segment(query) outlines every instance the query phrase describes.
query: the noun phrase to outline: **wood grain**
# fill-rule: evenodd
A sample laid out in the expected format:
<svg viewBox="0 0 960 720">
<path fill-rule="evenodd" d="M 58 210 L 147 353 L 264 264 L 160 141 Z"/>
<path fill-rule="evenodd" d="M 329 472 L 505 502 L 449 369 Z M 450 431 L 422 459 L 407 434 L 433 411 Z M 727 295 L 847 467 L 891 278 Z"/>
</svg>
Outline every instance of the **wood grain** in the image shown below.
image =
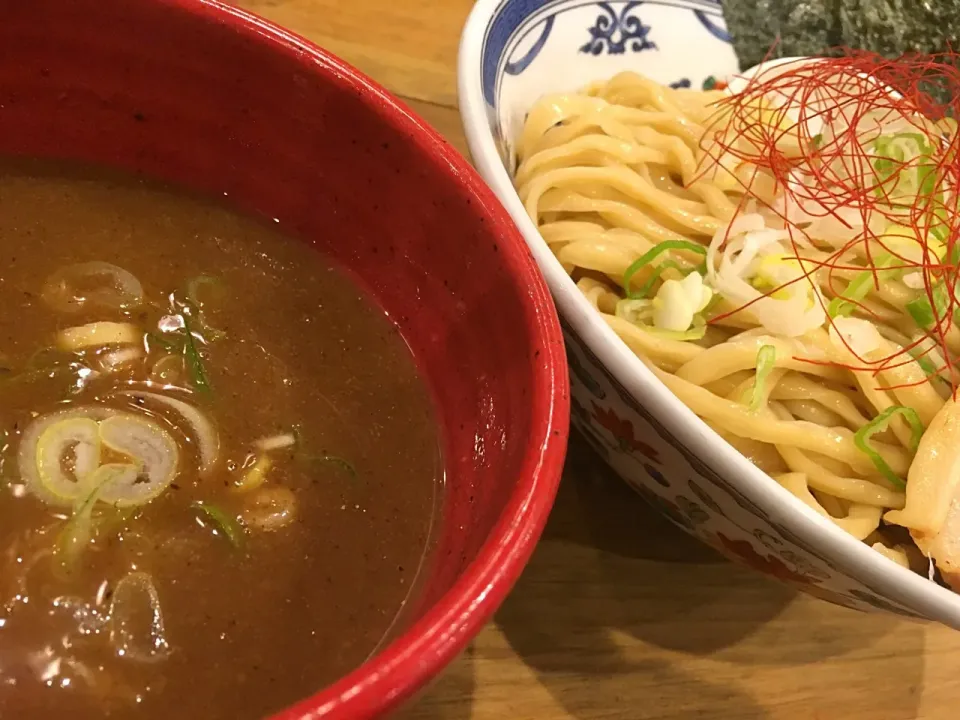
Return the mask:
<svg viewBox="0 0 960 720">
<path fill-rule="evenodd" d="M 279 0 L 247 0 L 238 3 L 310 39 L 346 60 L 396 93 L 406 98 L 452 107 L 456 107 L 456 56 L 460 30 L 472 5 L 466 0 Z"/>
<path fill-rule="evenodd" d="M 529 567 L 500 611 L 469 648 L 413 705 L 400 712 L 401 720 L 909 720 L 952 720 L 960 715 L 960 633 L 880 615 L 866 615 L 828 605 L 732 565 L 667 524 L 607 470 L 591 451 L 574 437 L 557 505 Z M 456 53 L 460 29 L 471 6 L 470 0 L 244 0 L 239 3 L 328 48 L 402 97 L 463 152 L 465 145 L 456 108 Z"/>
</svg>

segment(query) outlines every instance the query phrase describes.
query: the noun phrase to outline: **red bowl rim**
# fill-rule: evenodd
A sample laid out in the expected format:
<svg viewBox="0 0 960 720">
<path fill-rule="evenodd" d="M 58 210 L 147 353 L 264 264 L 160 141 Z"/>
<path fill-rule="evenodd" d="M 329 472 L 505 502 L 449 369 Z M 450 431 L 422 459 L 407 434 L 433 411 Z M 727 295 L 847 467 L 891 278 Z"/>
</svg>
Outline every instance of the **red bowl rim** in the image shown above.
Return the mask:
<svg viewBox="0 0 960 720">
<path fill-rule="evenodd" d="M 258 16 L 218 0 L 160 0 L 168 6 L 224 26 L 259 43 L 267 43 L 277 51 L 295 58 L 303 67 L 332 77 L 362 94 L 364 101 L 394 125 L 408 131 L 438 164 L 445 165 L 480 204 L 494 231 L 501 235 L 500 254 L 527 295 L 532 311 L 527 314 L 531 332 L 542 347 L 537 380 L 546 391 L 534 413 L 524 464 L 534 471 L 516 480 L 516 488 L 485 544 L 458 580 L 412 627 L 357 669 L 321 691 L 274 716 L 271 720 L 312 720 L 330 716 L 359 719 L 380 716 L 410 697 L 455 657 L 491 617 L 515 583 L 539 539 L 555 498 L 564 461 L 569 422 L 569 380 L 561 328 L 549 291 L 518 229 L 500 202 L 469 163 L 450 144 L 377 83 L 349 65 L 305 39 Z"/>
</svg>

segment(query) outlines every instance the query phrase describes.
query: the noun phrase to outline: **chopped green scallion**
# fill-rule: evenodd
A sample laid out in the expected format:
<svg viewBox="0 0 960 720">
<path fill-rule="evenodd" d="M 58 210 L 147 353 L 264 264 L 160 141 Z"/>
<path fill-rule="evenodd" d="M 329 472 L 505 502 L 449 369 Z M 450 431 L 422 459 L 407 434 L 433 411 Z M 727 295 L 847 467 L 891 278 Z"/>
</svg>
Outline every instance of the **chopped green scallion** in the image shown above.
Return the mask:
<svg viewBox="0 0 960 720">
<path fill-rule="evenodd" d="M 203 361 L 197 348 L 192 332 L 189 316 L 189 312 L 185 309 L 180 315 L 183 320 L 184 351 L 187 367 L 190 373 L 192 384 L 197 391 L 209 394 L 211 387 L 204 366 Z"/>
<path fill-rule="evenodd" d="M 747 403 L 751 411 L 756 412 L 760 408 L 764 393 L 766 383 L 770 374 L 775 367 L 776 361 L 776 348 L 772 345 L 767 344 L 762 346 L 757 353 L 756 370 L 755 380 L 753 386 L 747 393 L 746 397 Z"/>
<path fill-rule="evenodd" d="M 893 264 L 893 256 L 885 255 L 876 260 L 876 270 L 866 270 L 857 274 L 849 284 L 843 293 L 832 299 L 828 306 L 828 314 L 833 318 L 840 316 L 849 316 L 855 311 L 857 304 L 865 298 L 878 282 L 892 272 L 882 270 Z"/>
<path fill-rule="evenodd" d="M 932 289 L 931 295 L 933 299 L 932 306 L 929 297 L 920 297 L 905 303 L 905 309 L 917 325 L 924 329 L 928 329 L 942 319 L 950 303 L 951 298 L 945 284 L 941 283 Z"/>
<path fill-rule="evenodd" d="M 673 269 L 682 272 L 683 268 L 676 262 L 669 260 L 665 260 L 655 267 L 646 282 L 635 292 L 630 294 L 630 299 L 637 299 L 649 297 L 654 285 L 664 271 L 668 269 Z"/>
<path fill-rule="evenodd" d="M 175 345 L 161 337 L 159 334 L 150 332 L 145 334 L 149 345 L 154 345 L 167 351 L 172 351 L 175 349 Z"/>
<path fill-rule="evenodd" d="M 885 431 L 894 416 L 899 415 L 905 419 L 911 430 L 910 449 L 915 452 L 924 433 L 924 428 L 915 409 L 903 406 L 891 406 L 885 410 L 857 431 L 854 436 L 855 446 L 862 452 L 867 455 L 878 471 L 893 484 L 900 489 L 905 487 L 904 481 L 893 472 L 889 465 L 870 443 L 871 438 L 876 434 Z"/>
<path fill-rule="evenodd" d="M 353 464 L 341 457 L 329 455 L 325 455 L 321 456 L 313 456 L 309 458 L 312 462 L 331 465 L 344 471 L 352 477 L 356 477 L 357 472 Z"/>
<path fill-rule="evenodd" d="M 202 512 L 217 526 L 216 529 L 221 532 L 226 538 L 235 548 L 239 548 L 242 544 L 244 536 L 244 530 L 235 517 L 231 516 L 215 505 L 202 501 L 196 501 L 191 505 Z"/>
<path fill-rule="evenodd" d="M 698 269 L 705 271 L 705 260 L 707 253 L 707 248 L 697 242 L 677 240 L 668 240 L 657 244 L 630 265 L 624 273 L 623 284 L 629 298 L 634 299 L 644 296 L 630 292 L 631 280 L 635 274 L 663 253 L 670 250 L 679 250 L 692 252 L 704 256 L 704 261 Z M 645 284 L 644 288 L 649 292 Z"/>
</svg>

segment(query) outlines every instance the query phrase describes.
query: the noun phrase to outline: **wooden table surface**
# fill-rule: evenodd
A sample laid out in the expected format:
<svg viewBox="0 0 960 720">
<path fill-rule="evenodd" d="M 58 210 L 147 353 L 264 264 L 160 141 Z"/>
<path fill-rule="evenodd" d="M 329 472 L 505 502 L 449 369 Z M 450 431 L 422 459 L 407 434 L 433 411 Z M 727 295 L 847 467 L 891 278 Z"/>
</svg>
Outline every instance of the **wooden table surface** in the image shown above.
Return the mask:
<svg viewBox="0 0 960 720">
<path fill-rule="evenodd" d="M 952 720 L 960 717 L 960 633 L 879 615 L 867 615 L 828 605 L 731 564 L 664 522 L 610 472 L 574 437 L 558 501 L 543 538 L 522 578 L 494 619 L 417 703 L 401 712 L 401 720 L 638 720 L 707 718 L 719 720 Z M 388 87 L 465 153 L 465 143 L 456 107 L 456 55 L 459 33 L 473 0 L 238 0 L 240 4 L 318 43 Z"/>
</svg>

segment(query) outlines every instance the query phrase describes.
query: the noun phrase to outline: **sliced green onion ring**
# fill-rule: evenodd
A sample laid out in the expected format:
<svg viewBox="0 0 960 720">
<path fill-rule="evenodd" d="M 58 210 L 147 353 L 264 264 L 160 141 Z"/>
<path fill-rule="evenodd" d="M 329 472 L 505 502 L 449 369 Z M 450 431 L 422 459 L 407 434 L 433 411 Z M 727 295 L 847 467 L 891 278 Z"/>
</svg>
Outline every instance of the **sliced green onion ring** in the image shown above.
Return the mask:
<svg viewBox="0 0 960 720">
<path fill-rule="evenodd" d="M 772 345 L 766 344 L 761 346 L 757 354 L 755 381 L 753 387 L 748 391 L 747 396 L 748 403 L 750 410 L 756 412 L 760 407 L 764 394 L 766 382 L 776 363 L 776 348 Z"/>
<path fill-rule="evenodd" d="M 345 459 L 337 456 L 327 455 L 310 457 L 310 460 L 316 463 L 330 465 L 338 468 L 346 472 L 352 477 L 356 477 L 357 473 L 356 469 L 352 463 Z"/>
<path fill-rule="evenodd" d="M 616 316 L 635 324 L 644 320 L 651 319 L 653 314 L 652 300 L 644 299 L 625 298 L 618 301 L 616 305 L 614 313 Z"/>
<path fill-rule="evenodd" d="M 934 287 L 931 293 L 933 301 L 932 305 L 929 298 L 924 295 L 906 303 L 905 308 L 916 324 L 923 329 L 929 329 L 942 319 L 951 302 L 951 296 L 946 286 L 942 283 Z M 960 309 L 954 311 L 954 322 Z"/>
<path fill-rule="evenodd" d="M 216 531 L 222 533 L 226 538 L 235 548 L 239 548 L 242 544 L 244 537 L 244 530 L 241 524 L 237 521 L 236 517 L 230 515 L 215 505 L 202 501 L 196 501 L 192 505 L 207 516 L 216 526 Z"/>
<path fill-rule="evenodd" d="M 648 298 L 656 281 L 659 280 L 664 271 L 670 269 L 676 270 L 682 272 L 683 268 L 677 263 L 671 260 L 664 260 L 653 268 L 650 276 L 644 284 L 634 293 L 629 294 L 631 299 L 640 298 Z"/>
<path fill-rule="evenodd" d="M 137 474 L 137 466 L 128 464 L 106 464 L 101 466 L 88 478 L 86 495 L 76 506 L 73 514 L 58 537 L 56 551 L 65 569 L 70 570 L 74 568 L 78 559 L 92 538 L 93 509 L 105 490 L 113 483 L 131 475 L 135 478 Z"/>
<path fill-rule="evenodd" d="M 706 333 L 706 324 L 702 317 L 694 316 L 693 324 L 687 331 L 679 331 L 665 330 L 643 323 L 633 323 L 638 327 L 645 332 L 656 337 L 667 340 L 684 341 L 693 341 L 703 339 Z"/>
<path fill-rule="evenodd" d="M 703 256 L 705 262 L 707 254 L 707 248 L 697 242 L 678 240 L 668 240 L 659 243 L 642 255 L 627 268 L 623 276 L 623 284 L 628 296 L 632 299 L 639 297 L 630 291 L 631 281 L 635 274 L 663 253 L 670 250 L 679 250 L 692 252 Z"/>
<path fill-rule="evenodd" d="M 891 468 L 881 455 L 874 449 L 870 443 L 872 436 L 887 429 L 891 420 L 896 415 L 901 415 L 907 422 L 911 429 L 910 450 L 916 452 L 924 432 L 924 428 L 915 409 L 903 406 L 890 406 L 872 420 L 857 431 L 854 436 L 855 446 L 862 452 L 867 455 L 878 471 L 896 487 L 900 489 L 905 488 L 905 483 Z"/>
<path fill-rule="evenodd" d="M 145 334 L 145 342 L 148 351 L 152 351 L 155 349 L 151 346 L 155 345 L 159 348 L 170 352 L 175 349 L 175 345 L 162 337 L 158 333 L 149 332 Z"/>
<path fill-rule="evenodd" d="M 212 471 L 218 461 L 220 453 L 220 441 L 218 433 L 212 422 L 201 412 L 190 404 L 178 399 L 157 393 L 145 391 L 126 391 L 118 394 L 134 399 L 148 400 L 158 404 L 164 405 L 179 413 L 190 426 L 196 439 L 200 462 L 199 472 L 201 476 L 206 476 Z"/>
<path fill-rule="evenodd" d="M 77 419 L 88 419 L 92 421 L 98 421 L 108 416 L 111 411 L 105 407 L 85 406 L 60 411 L 41 416 L 26 427 L 21 438 L 18 453 L 19 473 L 28 491 L 49 505 L 63 507 L 71 507 L 81 494 L 81 489 L 77 481 L 62 476 L 62 469 L 55 465 L 45 465 L 45 471 L 48 473 L 46 483 L 42 479 L 39 465 L 40 439 L 50 429 L 59 423 Z M 64 437 L 64 442 L 56 444 L 64 453 L 69 447 L 69 441 Z M 47 442 L 58 442 L 59 435 L 47 435 Z M 96 454 L 98 464 L 100 453 Z M 81 455 L 90 451 L 80 451 Z M 46 485 L 52 485 L 52 489 Z"/>
<path fill-rule="evenodd" d="M 211 389 L 202 358 L 197 348 L 192 332 L 191 323 L 188 312 L 184 311 L 180 316 L 183 320 L 184 354 L 194 389 L 202 393 L 209 393 Z"/>
<path fill-rule="evenodd" d="M 118 507 L 131 507 L 146 504 L 161 494 L 173 481 L 177 473 L 179 454 L 177 443 L 169 433 L 152 420 L 120 412 L 103 420 L 98 427 L 102 444 L 115 452 L 136 460 L 139 464 L 137 473 L 129 473 L 117 477 L 101 492 L 101 499 Z"/>
<path fill-rule="evenodd" d="M 116 310 L 129 309 L 141 305 L 143 301 L 143 287 L 134 275 L 120 267 L 107 262 L 93 261 L 68 266 L 59 270 L 49 277 L 44 286 L 42 296 L 45 302 L 55 309 L 64 312 L 77 312 L 91 305 Z M 96 279 L 105 281 L 97 289 L 83 289 L 82 285 Z"/>
<path fill-rule="evenodd" d="M 84 490 L 84 479 L 94 472 L 100 464 L 101 447 L 98 422 L 90 417 L 73 417 L 62 419 L 46 428 L 40 435 L 36 447 L 36 466 L 43 489 L 56 496 L 58 500 L 68 504 L 74 502 Z M 63 470 L 63 459 L 72 447 L 74 456 L 72 479 Z"/>
<path fill-rule="evenodd" d="M 828 313 L 832 318 L 851 315 L 857 307 L 857 303 L 863 300 L 875 286 L 875 282 L 881 281 L 884 277 L 893 271 L 883 270 L 893 263 L 893 256 L 884 254 L 875 261 L 876 270 L 865 270 L 857 274 L 848 285 L 844 292 L 831 300 L 828 306 Z"/>
<path fill-rule="evenodd" d="M 905 304 L 905 308 L 915 323 L 920 327 L 924 329 L 930 328 L 935 323 L 935 317 L 929 300 L 925 297 L 921 297 L 910 301 Z"/>
<path fill-rule="evenodd" d="M 618 300 L 615 311 L 615 315 L 631 323 L 645 332 L 660 338 L 681 341 L 701 340 L 706 334 L 706 322 L 700 315 L 694 316 L 692 327 L 685 331 L 674 331 L 661 329 L 643 321 L 653 319 L 652 300 L 627 298 Z"/>
<path fill-rule="evenodd" d="M 129 458 L 132 462 L 121 465 L 136 470 L 114 475 L 109 485 L 100 490 L 99 499 L 119 507 L 130 507 L 144 504 L 158 496 L 174 480 L 179 460 L 179 449 L 171 435 L 151 419 L 107 407 L 92 406 L 77 408 L 41 416 L 27 428 L 21 440 L 18 456 L 19 469 L 27 489 L 49 505 L 64 507 L 73 505 L 90 490 L 90 479 L 106 465 L 100 465 L 101 445 Z M 64 471 L 63 460 L 72 448 L 74 455 L 72 478 Z"/>
</svg>

